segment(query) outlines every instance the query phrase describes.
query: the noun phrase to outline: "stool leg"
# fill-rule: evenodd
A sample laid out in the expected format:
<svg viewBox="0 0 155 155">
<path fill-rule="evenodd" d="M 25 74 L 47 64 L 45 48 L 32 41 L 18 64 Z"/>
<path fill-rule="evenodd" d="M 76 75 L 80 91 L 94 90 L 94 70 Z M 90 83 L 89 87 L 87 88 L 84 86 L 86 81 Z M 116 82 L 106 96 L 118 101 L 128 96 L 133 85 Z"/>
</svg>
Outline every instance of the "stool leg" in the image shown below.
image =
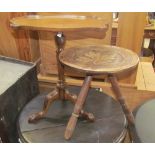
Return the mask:
<svg viewBox="0 0 155 155">
<path fill-rule="evenodd" d="M 70 139 L 74 131 L 77 121 L 77 120 L 82 109 L 86 98 L 89 90 L 90 85 L 92 78 L 92 76 L 87 76 L 84 81 L 80 92 L 75 104 L 73 112 L 70 118 L 66 128 L 64 136 L 66 140 Z"/>
<path fill-rule="evenodd" d="M 58 32 L 55 36 L 55 43 L 57 47 L 56 54 L 57 63 L 58 71 L 58 80 L 57 87 L 59 94 L 59 99 L 64 100 L 65 100 L 65 81 L 64 72 L 64 68 L 63 63 L 62 65 L 59 59 L 59 54 L 63 51 L 65 44 L 65 37 L 62 32 Z"/>
<path fill-rule="evenodd" d="M 79 118 L 80 117 L 89 121 L 92 122 L 96 119 L 95 118 L 93 114 L 85 111 L 83 110 L 81 110 L 80 114 Z M 77 99 L 77 95 L 73 94 L 71 94 L 67 89 L 65 92 L 65 100 L 68 100 L 72 102 L 70 103 L 76 104 Z"/>
<path fill-rule="evenodd" d="M 109 75 L 108 77 L 111 83 L 112 87 L 117 99 L 119 102 L 122 108 L 128 122 L 128 128 L 130 139 L 133 143 L 134 137 L 134 132 L 135 128 L 134 119 L 132 112 L 130 112 L 129 108 L 128 108 L 124 98 L 119 87 L 118 82 L 115 76 L 113 75 Z"/>
</svg>

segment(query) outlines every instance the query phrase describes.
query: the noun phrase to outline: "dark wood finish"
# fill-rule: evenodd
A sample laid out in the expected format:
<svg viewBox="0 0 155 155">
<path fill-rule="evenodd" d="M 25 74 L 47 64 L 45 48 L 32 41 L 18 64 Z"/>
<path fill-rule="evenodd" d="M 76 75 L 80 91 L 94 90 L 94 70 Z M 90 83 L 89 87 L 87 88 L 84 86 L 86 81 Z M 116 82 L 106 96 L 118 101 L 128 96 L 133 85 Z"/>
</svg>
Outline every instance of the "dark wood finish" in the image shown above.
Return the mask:
<svg viewBox="0 0 155 155">
<path fill-rule="evenodd" d="M 116 46 L 117 38 L 117 28 L 113 27 L 112 29 L 111 40 L 111 45 Z"/>
<path fill-rule="evenodd" d="M 149 30 L 149 29 L 144 31 L 144 38 L 154 39 L 155 37 L 155 27 L 154 30 Z"/>
<path fill-rule="evenodd" d="M 70 118 L 65 131 L 65 136 L 64 134 L 65 139 L 70 139 L 73 133 L 76 126 L 79 115 L 84 105 L 89 89 L 92 78 L 92 76 L 86 76 L 82 86 L 81 90 L 79 94 L 76 102 L 74 108 L 73 112 Z M 93 115 L 90 117 L 92 117 L 92 121 L 94 121 L 94 119 L 95 119 Z"/>
<path fill-rule="evenodd" d="M 111 46 L 106 45 L 102 46 L 93 46 L 79 47 L 75 47 L 68 49 L 64 50 L 60 55 L 59 57 L 61 62 L 66 66 L 70 67 L 70 68 L 78 70 L 81 72 L 83 72 L 91 74 L 102 74 L 113 73 L 117 73 L 125 71 L 130 70 L 138 65 L 139 59 L 137 55 L 138 54 L 136 54 L 130 50 L 127 49 L 114 46 Z"/>
<path fill-rule="evenodd" d="M 31 124 L 27 122 L 29 115 L 38 111 L 42 108 L 42 103 L 44 100 L 44 98 L 48 92 L 40 94 L 27 104 L 21 112 L 17 120 L 17 124 L 19 137 L 20 141 L 24 142 L 35 143 L 39 142 L 44 143 L 48 142 L 51 143 L 72 143 L 70 142 L 77 143 L 81 142 L 86 143 L 97 143 L 122 142 L 125 137 L 126 133 L 126 129 L 127 123 L 120 105 L 117 101 L 112 98 L 104 93 L 100 92 L 95 89 L 90 89 L 85 103 L 85 110 L 93 112 L 95 116 L 96 122 L 92 123 L 81 118 L 78 119 L 77 125 L 72 138 L 68 140 L 64 139 L 64 132 L 66 128 L 66 125 L 74 107 L 74 105 L 69 101 L 62 101 L 60 100 L 54 101 L 53 106 L 49 110 L 46 116 L 42 119 L 36 124 Z M 79 95 L 81 87 L 73 87 L 68 87 L 69 91 L 75 93 L 73 94 Z"/>
<path fill-rule="evenodd" d="M 54 90 L 54 92 L 48 94 L 45 99 L 44 104 L 43 110 L 40 112 L 35 113 L 31 115 L 28 121 L 31 123 L 35 122 L 44 117 L 53 101 L 59 99 L 64 100 L 68 100 L 75 101 L 75 95 L 70 94 L 65 88 L 64 70 L 64 66 L 60 63 L 59 56 L 60 53 L 62 53 L 65 43 L 65 38 L 62 32 L 67 32 L 65 31 L 74 32 L 86 32 L 89 30 L 91 31 L 89 32 L 98 31 L 100 35 L 102 30 L 105 34 L 108 28 L 108 25 L 104 24 L 107 23 L 101 18 L 96 17 L 76 16 L 38 16 L 34 15 L 36 16 L 29 16 L 21 17 L 10 20 L 12 27 L 19 29 L 22 29 L 47 31 L 51 31 L 56 33 L 55 37 L 55 41 L 57 48 L 56 55 L 58 70 L 58 81 L 56 90 Z M 91 121 L 94 119 L 92 114 L 85 112 L 84 112 L 81 107 L 79 110 L 80 115 L 83 116 Z M 76 120 L 72 121 L 73 124 L 76 124 Z M 93 37 L 96 37 L 94 34 L 93 33 Z M 65 24 L 61 24 L 64 22 L 65 20 Z M 89 37 L 92 37 L 90 34 Z M 102 36 L 103 38 L 103 33 Z"/>
<path fill-rule="evenodd" d="M 65 38 L 63 34 L 64 33 L 58 32 L 55 37 L 55 40 L 57 47 L 56 55 L 58 67 L 58 79 L 57 88 L 53 91 L 48 94 L 45 98 L 44 103 L 43 110 L 39 112 L 33 114 L 28 118 L 29 123 L 33 123 L 44 117 L 47 113 L 49 109 L 51 104 L 56 100 L 61 99 L 62 101 L 65 100 L 69 100 L 75 103 L 77 98 L 76 95 L 72 94 L 71 95 L 67 89 L 66 91 L 65 85 L 64 70 L 64 66 L 60 63 L 59 56 L 59 55 L 63 50 L 65 43 Z M 81 109 L 79 110 L 81 111 L 80 113 L 81 117 L 83 117 L 92 121 L 92 114 L 85 112 Z"/>
<path fill-rule="evenodd" d="M 43 110 L 40 112 L 35 113 L 30 116 L 28 120 L 29 123 L 33 123 L 41 119 L 45 116 L 48 111 L 48 110 L 50 107 L 50 106 L 55 99 L 56 101 L 59 97 L 59 95 L 57 91 L 57 90 L 55 90 L 51 92 L 45 97 L 44 101 Z"/>
<path fill-rule="evenodd" d="M 57 86 L 59 93 L 59 98 L 62 100 L 66 99 L 65 98 L 65 84 L 64 71 L 64 67 L 60 62 L 59 58 L 59 54 L 63 51 L 65 44 L 65 37 L 62 32 L 60 33 L 61 32 L 57 33 L 55 37 L 55 41 L 57 48 L 56 55 L 58 70 L 58 81 Z"/>
<path fill-rule="evenodd" d="M 128 124 L 129 134 L 131 142 L 133 142 L 135 137 L 134 134 L 135 127 L 133 114 L 132 113 L 129 109 L 122 94 L 117 81 L 116 77 L 112 75 L 109 75 L 108 77 L 111 83 L 112 87 L 113 90 L 115 95 L 116 95 L 117 100 L 118 100 L 122 107 L 122 111 L 123 110 L 127 120 L 128 120 Z"/>
</svg>

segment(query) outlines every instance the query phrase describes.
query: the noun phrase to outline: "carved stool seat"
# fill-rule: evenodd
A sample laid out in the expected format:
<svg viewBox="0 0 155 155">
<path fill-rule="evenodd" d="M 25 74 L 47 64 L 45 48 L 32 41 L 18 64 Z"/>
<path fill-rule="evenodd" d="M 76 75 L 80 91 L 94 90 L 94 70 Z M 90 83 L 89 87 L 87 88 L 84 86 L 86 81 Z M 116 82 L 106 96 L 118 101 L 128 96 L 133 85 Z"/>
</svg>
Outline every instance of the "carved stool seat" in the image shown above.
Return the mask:
<svg viewBox="0 0 155 155">
<path fill-rule="evenodd" d="M 112 74 L 121 72 L 129 70 L 136 66 L 138 62 L 138 58 L 137 55 L 130 50 L 114 46 L 102 45 L 104 46 L 93 46 L 79 47 L 75 47 L 68 49 L 64 50 L 59 56 L 60 61 L 66 66 L 70 67 L 70 68 L 78 70 L 79 72 L 83 72 L 87 74 L 96 74 L 94 75 L 101 74 Z"/>
</svg>

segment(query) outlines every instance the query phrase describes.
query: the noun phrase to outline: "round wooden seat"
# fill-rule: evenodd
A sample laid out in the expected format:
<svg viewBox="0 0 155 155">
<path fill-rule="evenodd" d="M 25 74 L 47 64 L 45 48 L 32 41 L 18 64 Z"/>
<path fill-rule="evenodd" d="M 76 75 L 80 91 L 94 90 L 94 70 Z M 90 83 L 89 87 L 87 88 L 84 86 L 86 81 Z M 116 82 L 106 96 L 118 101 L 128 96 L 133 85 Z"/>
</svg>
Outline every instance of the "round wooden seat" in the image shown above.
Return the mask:
<svg viewBox="0 0 155 155">
<path fill-rule="evenodd" d="M 133 52 L 132 51 L 127 49 L 114 46 L 111 46 L 105 45 L 103 46 L 93 46 L 79 47 L 75 47 L 67 49 L 66 49 L 62 52 L 61 52 L 59 56 L 60 60 L 64 65 L 83 72 L 94 74 L 112 73 L 116 73 L 131 69 L 135 67 L 138 63 L 139 59 L 137 55 Z"/>
</svg>

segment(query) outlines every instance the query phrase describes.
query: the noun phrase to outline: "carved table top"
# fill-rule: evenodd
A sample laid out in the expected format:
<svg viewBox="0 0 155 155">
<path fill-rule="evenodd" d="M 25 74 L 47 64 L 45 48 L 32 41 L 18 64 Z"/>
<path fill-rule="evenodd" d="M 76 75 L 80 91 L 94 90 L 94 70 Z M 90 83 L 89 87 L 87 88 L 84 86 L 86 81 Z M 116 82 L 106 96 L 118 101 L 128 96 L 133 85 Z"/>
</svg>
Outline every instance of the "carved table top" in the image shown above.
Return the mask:
<svg viewBox="0 0 155 155">
<path fill-rule="evenodd" d="M 11 26 L 18 28 L 23 28 L 31 30 L 38 30 L 55 31 L 55 32 L 62 31 L 67 31 L 65 30 L 75 31 L 83 29 L 88 30 L 88 29 L 93 30 L 98 30 L 107 29 L 108 27 L 107 23 L 104 18 L 93 16 L 86 16 L 68 15 L 62 15 L 50 16 L 32 15 L 27 15 L 27 16 L 12 18 L 14 19 L 10 20 Z"/>
<path fill-rule="evenodd" d="M 79 71 L 94 74 L 112 73 L 116 73 L 131 69 L 137 66 L 139 59 L 137 55 L 133 52 L 130 50 L 114 46 L 111 46 L 105 45 L 103 46 L 93 46 L 79 47 L 75 47 L 64 50 L 59 56 L 60 60 L 64 65 L 78 70 Z"/>
</svg>

